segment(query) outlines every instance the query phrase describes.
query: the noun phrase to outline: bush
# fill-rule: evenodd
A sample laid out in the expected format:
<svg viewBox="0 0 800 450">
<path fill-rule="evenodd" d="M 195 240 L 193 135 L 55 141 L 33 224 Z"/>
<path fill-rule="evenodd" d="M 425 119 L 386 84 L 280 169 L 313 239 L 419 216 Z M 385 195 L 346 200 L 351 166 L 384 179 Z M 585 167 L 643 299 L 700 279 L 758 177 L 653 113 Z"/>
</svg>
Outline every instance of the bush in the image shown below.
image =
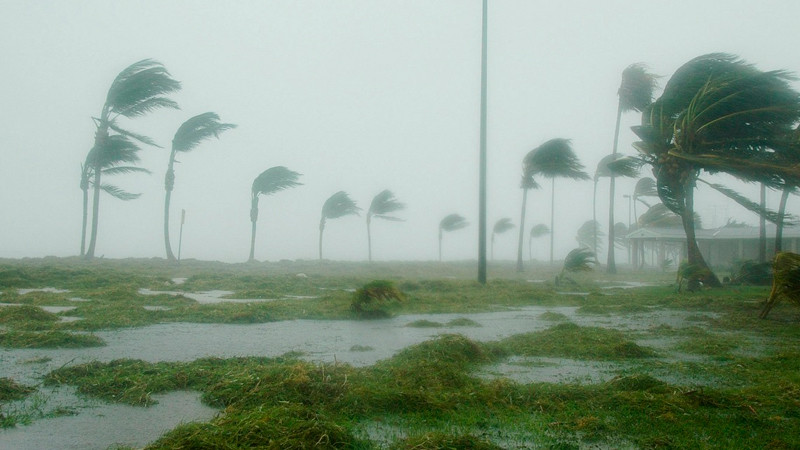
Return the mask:
<svg viewBox="0 0 800 450">
<path fill-rule="evenodd" d="M 366 284 L 355 292 L 351 307 L 352 311 L 362 318 L 382 318 L 391 316 L 390 310 L 405 299 L 404 294 L 396 287 L 392 281 L 384 280 L 376 280 Z"/>
</svg>

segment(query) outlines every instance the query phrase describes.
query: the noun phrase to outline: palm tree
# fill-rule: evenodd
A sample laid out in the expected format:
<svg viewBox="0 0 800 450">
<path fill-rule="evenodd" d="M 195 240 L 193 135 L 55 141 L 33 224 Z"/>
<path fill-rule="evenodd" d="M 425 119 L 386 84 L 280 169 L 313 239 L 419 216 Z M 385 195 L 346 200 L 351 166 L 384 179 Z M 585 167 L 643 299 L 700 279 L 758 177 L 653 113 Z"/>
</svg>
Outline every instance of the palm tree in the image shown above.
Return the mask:
<svg viewBox="0 0 800 450">
<path fill-rule="evenodd" d="M 114 144 L 110 144 L 111 130 L 117 135 L 151 145 L 156 145 L 150 138 L 126 130 L 120 127 L 116 120 L 120 117 L 135 118 L 160 108 L 171 108 L 178 109 L 178 104 L 164 95 L 180 90 L 180 83 L 172 78 L 168 71 L 158 62 L 148 59 L 130 65 L 116 76 L 109 90 L 99 118 L 95 118 L 96 130 L 94 144 L 87 157 L 82 174 L 81 187 L 84 191 L 84 224 L 88 211 L 88 187 L 93 186 L 93 203 L 92 226 L 90 242 L 85 254 L 86 258 L 92 258 L 95 254 L 99 212 L 99 195 L 102 188 L 101 178 L 104 162 L 107 163 L 110 159 L 102 154 L 113 150 Z M 85 225 L 83 233 L 85 237 Z"/>
<path fill-rule="evenodd" d="M 700 171 L 725 172 L 745 180 L 765 183 L 771 187 L 780 187 L 780 178 L 784 173 L 796 177 L 796 170 L 775 164 L 775 154 L 779 152 L 793 126 L 800 118 L 800 103 L 797 92 L 789 85 L 790 76 L 784 71 L 763 72 L 732 55 L 715 53 L 695 58 L 679 68 L 666 85 L 662 96 L 644 111 L 642 126 L 633 128 L 642 141 L 635 144 L 645 161 L 653 166 L 660 198 L 669 209 L 681 216 L 688 243 L 688 263 L 699 268 L 705 278 L 690 280 L 690 289 L 695 288 L 702 282 L 711 286 L 721 286 L 719 280 L 709 268 L 697 245 L 694 220 L 694 192 Z"/>
<path fill-rule="evenodd" d="M 588 247 L 579 247 L 570 251 L 565 258 L 561 273 L 555 277 L 555 285 L 559 285 L 563 281 L 569 281 L 575 284 L 575 281 L 565 276 L 568 273 L 583 272 L 588 271 L 592 271 L 595 264 L 597 264 L 594 253 Z"/>
<path fill-rule="evenodd" d="M 584 247 L 592 250 L 592 253 L 596 254 L 595 251 L 598 245 L 598 241 L 606 234 L 600 229 L 600 224 L 594 220 L 589 220 L 580 226 L 576 235 L 576 239 L 581 247 Z"/>
<path fill-rule="evenodd" d="M 529 235 L 529 260 L 532 260 L 532 240 L 550 233 L 548 226 L 540 223 L 531 228 Z"/>
<path fill-rule="evenodd" d="M 637 181 L 632 196 L 634 219 L 634 223 L 638 222 L 638 215 L 636 209 L 637 201 L 642 203 L 645 206 L 649 208 L 651 205 L 647 202 L 641 199 L 641 197 L 657 197 L 658 193 L 656 189 L 656 183 L 652 178 L 644 177 Z"/>
<path fill-rule="evenodd" d="M 551 205 L 551 219 L 550 228 L 551 232 L 550 249 L 550 259 L 551 265 L 553 260 L 554 199 L 555 195 L 555 177 L 561 177 L 579 180 L 586 180 L 591 178 L 583 171 L 583 167 L 571 147 L 570 140 L 561 138 L 555 138 L 544 143 L 529 152 L 523 159 L 523 176 L 522 181 L 523 199 L 517 261 L 517 272 L 522 271 L 522 243 L 527 195 L 527 189 L 539 187 L 535 179 L 536 175 L 551 179 L 552 184 Z"/>
<path fill-rule="evenodd" d="M 593 196 L 593 220 L 597 222 L 596 213 L 596 195 L 598 182 L 600 178 L 605 177 L 612 179 L 616 177 L 625 177 L 632 178 L 637 176 L 640 164 L 635 159 L 627 157 L 617 153 L 613 153 L 603 157 L 597 166 L 593 179 L 594 183 Z M 599 248 L 596 241 L 593 246 L 593 250 L 597 255 Z M 613 238 L 613 231 L 609 238 Z"/>
<path fill-rule="evenodd" d="M 406 209 L 406 205 L 398 201 L 392 192 L 388 190 L 383 190 L 373 198 L 366 215 L 366 220 L 368 239 L 368 257 L 370 262 L 372 262 L 371 240 L 371 220 L 373 217 L 385 220 L 394 221 L 403 221 L 403 219 L 389 215 L 389 214 Z"/>
<path fill-rule="evenodd" d="M 358 211 L 361 210 L 345 191 L 339 191 L 327 199 L 323 205 L 322 210 L 319 228 L 319 259 L 322 260 L 322 247 L 323 233 L 327 219 L 334 219 L 349 215 L 358 215 Z"/>
<path fill-rule="evenodd" d="M 184 122 L 176 132 L 172 141 L 172 147 L 169 158 L 167 171 L 165 177 L 164 235 L 167 259 L 171 261 L 176 260 L 171 248 L 169 234 L 169 216 L 171 196 L 175 181 L 174 165 L 177 152 L 186 153 L 194 149 L 204 140 L 213 137 L 219 138 L 219 134 L 229 129 L 236 128 L 234 124 L 221 123 L 217 114 L 212 112 L 208 112 L 193 117 Z"/>
<path fill-rule="evenodd" d="M 254 262 L 254 254 L 256 231 L 259 210 L 258 208 L 259 194 L 270 195 L 291 188 L 302 185 L 298 180 L 300 174 L 290 170 L 283 166 L 275 166 L 264 171 L 254 179 L 251 190 L 251 208 L 250 212 L 251 226 L 251 244 L 248 262 Z"/>
<path fill-rule="evenodd" d="M 656 85 L 657 76 L 648 72 L 646 66 L 640 63 L 628 65 L 622 72 L 622 78 L 618 93 L 618 107 L 612 151 L 612 155 L 617 153 L 621 118 L 623 112 L 635 111 L 640 112 L 651 103 Z M 609 225 L 607 267 L 607 273 L 616 273 L 615 255 L 614 242 L 615 244 L 614 227 L 615 181 L 615 174 L 611 173 L 609 191 Z"/>
<path fill-rule="evenodd" d="M 514 226 L 510 218 L 500 218 L 494 225 L 491 237 L 491 259 L 494 260 L 494 255 L 493 251 L 494 249 L 495 235 L 504 233 L 514 228 Z"/>
<path fill-rule="evenodd" d="M 442 244 L 443 232 L 452 232 L 466 227 L 469 224 L 463 216 L 454 213 L 445 217 L 440 221 L 438 237 L 439 241 L 439 261 L 442 261 Z"/>
</svg>

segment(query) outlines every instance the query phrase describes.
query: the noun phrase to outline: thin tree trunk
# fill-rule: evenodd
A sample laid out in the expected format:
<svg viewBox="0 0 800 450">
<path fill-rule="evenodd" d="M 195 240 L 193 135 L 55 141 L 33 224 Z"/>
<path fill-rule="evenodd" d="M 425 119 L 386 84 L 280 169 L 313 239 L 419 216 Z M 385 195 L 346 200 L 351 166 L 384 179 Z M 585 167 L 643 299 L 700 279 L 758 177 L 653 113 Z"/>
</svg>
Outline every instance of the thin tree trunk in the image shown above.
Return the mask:
<svg viewBox="0 0 800 450">
<path fill-rule="evenodd" d="M 173 150 L 171 153 L 167 171 L 165 177 L 165 193 L 164 216 L 164 237 L 166 253 L 166 256 L 169 261 L 175 261 L 176 259 L 171 249 L 169 226 L 170 213 L 171 193 L 174 187 L 174 170 L 173 166 L 174 162 L 175 153 Z"/>
<path fill-rule="evenodd" d="M 369 262 L 372 262 L 371 241 L 371 218 L 368 214 L 366 220 L 368 239 L 368 258 Z"/>
<path fill-rule="evenodd" d="M 523 263 L 522 256 L 523 242 L 525 227 L 526 210 L 527 196 L 528 189 L 523 187 L 523 197 L 522 202 L 520 223 L 519 236 L 516 272 L 523 272 Z M 530 242 L 529 244 L 529 255 L 530 253 Z"/>
<path fill-rule="evenodd" d="M 248 261 L 251 262 L 255 261 L 254 254 L 255 243 L 256 235 L 256 228 L 258 217 L 258 196 L 254 195 L 251 200 L 251 209 L 250 213 L 251 223 L 251 242 L 250 253 Z"/>
<path fill-rule="evenodd" d="M 529 236 L 529 261 L 532 261 L 532 236 Z"/>
<path fill-rule="evenodd" d="M 323 233 L 325 225 L 325 221 L 324 217 L 323 217 L 320 222 L 319 229 L 319 259 L 321 262 L 322 258 L 322 247 Z"/>
<path fill-rule="evenodd" d="M 781 197 L 778 210 L 778 215 L 776 225 L 775 251 L 773 252 L 776 254 L 782 251 L 782 239 L 784 224 L 785 214 L 785 210 L 790 191 L 789 187 L 784 187 Z"/>
<path fill-rule="evenodd" d="M 97 236 L 99 211 L 100 191 L 101 173 L 101 169 L 97 163 L 94 168 L 93 204 L 92 211 L 92 225 L 89 246 L 85 255 L 87 259 L 93 258 L 95 254 Z"/>
<path fill-rule="evenodd" d="M 83 174 L 81 182 L 81 188 L 83 192 L 83 205 L 82 224 L 81 239 L 80 252 L 80 256 L 85 256 L 85 251 L 88 214 L 88 184 L 89 186 L 88 174 Z"/>
<path fill-rule="evenodd" d="M 479 174 L 479 214 L 478 263 L 478 274 L 477 279 L 480 284 L 486 284 L 487 278 L 486 246 L 487 222 L 486 214 L 487 210 L 487 90 L 487 84 L 488 72 L 487 68 L 488 52 L 488 0 L 482 0 L 482 32 L 481 55 L 481 93 L 480 116 Z"/>
<path fill-rule="evenodd" d="M 766 261 L 766 220 L 764 215 L 759 215 L 759 236 L 758 259 L 762 263 Z M 760 189 L 760 206 L 763 211 L 766 207 L 766 186 L 761 182 Z"/>
<path fill-rule="evenodd" d="M 687 183 L 684 189 L 684 208 L 682 217 L 682 221 L 687 241 L 687 255 L 688 263 L 695 266 L 700 270 L 705 270 L 707 274 L 702 280 L 698 279 L 694 279 L 688 280 L 688 287 L 690 290 L 697 289 L 701 280 L 706 285 L 712 287 L 721 287 L 721 283 L 706 262 L 700 250 L 696 240 L 693 199 L 694 183 Z"/>
<path fill-rule="evenodd" d="M 438 242 L 439 244 L 438 248 L 439 250 L 439 260 L 441 263 L 442 259 L 442 239 L 443 235 L 441 227 L 439 230 Z"/>
<path fill-rule="evenodd" d="M 495 237 L 495 233 L 492 233 L 491 236 L 491 241 L 490 258 L 493 262 L 494 260 L 494 251 Z"/>
<path fill-rule="evenodd" d="M 554 184 L 555 178 L 553 178 L 551 182 L 551 209 L 550 232 L 551 237 L 550 242 L 550 263 L 552 266 L 554 259 L 554 234 L 555 230 L 554 225 L 554 206 L 555 188 Z"/>
<path fill-rule="evenodd" d="M 598 235 L 597 224 L 598 224 L 596 216 L 596 195 L 598 180 L 596 177 L 594 181 L 593 194 L 593 252 L 595 253 L 595 257 L 597 256 L 598 246 Z"/>
<path fill-rule="evenodd" d="M 607 235 L 608 239 L 607 270 L 606 268 L 607 273 L 612 274 L 617 273 L 615 262 L 615 244 L 614 215 L 615 178 L 612 174 L 610 178 L 609 199 L 609 230 Z"/>
</svg>

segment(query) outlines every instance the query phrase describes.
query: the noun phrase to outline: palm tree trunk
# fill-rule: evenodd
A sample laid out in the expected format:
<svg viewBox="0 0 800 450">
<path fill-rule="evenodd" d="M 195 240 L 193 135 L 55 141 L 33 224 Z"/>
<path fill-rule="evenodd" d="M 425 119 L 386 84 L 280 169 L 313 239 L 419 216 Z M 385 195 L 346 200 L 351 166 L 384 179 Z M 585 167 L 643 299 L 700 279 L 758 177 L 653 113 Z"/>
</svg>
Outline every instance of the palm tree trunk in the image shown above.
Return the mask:
<svg viewBox="0 0 800 450">
<path fill-rule="evenodd" d="M 776 235 L 774 249 L 775 254 L 776 254 L 782 251 L 782 239 L 786 206 L 789 194 L 790 194 L 790 188 L 784 187 L 781 197 L 778 210 L 778 215 L 776 225 Z"/>
<path fill-rule="evenodd" d="M 372 262 L 371 241 L 371 218 L 368 214 L 366 220 L 368 239 L 368 262 Z"/>
<path fill-rule="evenodd" d="M 175 261 L 176 259 L 171 249 L 169 227 L 171 193 L 174 187 L 174 171 L 173 167 L 175 152 L 173 151 L 170 156 L 168 167 L 165 177 L 165 192 L 164 219 L 164 238 L 165 242 L 166 256 L 169 261 Z"/>
<path fill-rule="evenodd" d="M 441 227 L 439 230 L 438 242 L 439 244 L 438 248 L 439 252 L 439 260 L 441 263 L 442 259 L 442 241 L 443 235 Z"/>
<path fill-rule="evenodd" d="M 98 163 L 94 169 L 93 203 L 92 212 L 92 226 L 89 246 L 85 255 L 87 259 L 93 258 L 95 254 L 97 236 L 99 211 L 100 192 L 101 170 Z"/>
<path fill-rule="evenodd" d="M 325 221 L 324 217 L 323 217 L 320 222 L 319 229 L 319 242 L 318 246 L 319 258 L 320 262 L 322 259 L 322 247 L 323 233 L 325 225 Z"/>
<path fill-rule="evenodd" d="M 687 257 L 688 263 L 695 266 L 699 269 L 707 271 L 707 275 L 702 280 L 694 279 L 688 281 L 688 290 L 698 289 L 701 280 L 706 285 L 712 287 L 721 287 L 720 281 L 712 271 L 704 259 L 696 240 L 693 199 L 694 185 L 694 181 L 690 181 L 684 188 L 684 208 L 682 217 L 682 221 L 687 240 Z"/>
<path fill-rule="evenodd" d="M 759 262 L 766 262 L 766 220 L 764 215 L 759 215 L 759 237 L 758 258 Z M 766 209 L 766 186 L 761 182 L 760 189 L 760 206 L 762 210 Z"/>
<path fill-rule="evenodd" d="M 89 184 L 88 173 L 83 173 L 81 181 L 81 189 L 83 192 L 83 203 L 82 224 L 81 239 L 80 252 L 80 256 L 85 256 L 86 236 L 87 229 L 88 209 L 88 186 Z"/>
<path fill-rule="evenodd" d="M 249 262 L 253 262 L 255 260 L 254 256 L 254 252 L 256 233 L 256 227 L 258 216 L 258 197 L 254 195 L 251 200 L 251 209 L 250 213 L 251 223 L 251 241 L 250 252 L 248 260 Z"/>
<path fill-rule="evenodd" d="M 607 267 L 606 271 L 610 274 L 614 274 L 617 273 L 615 262 L 615 244 L 614 215 L 615 178 L 612 174 L 610 178 L 609 197 L 609 228 L 607 233 L 608 241 Z"/>
<path fill-rule="evenodd" d="M 554 183 L 556 178 L 551 179 L 551 203 L 550 238 L 550 264 L 553 265 L 554 255 L 554 234 L 555 230 L 554 225 L 554 207 L 555 187 Z"/>
<path fill-rule="evenodd" d="M 519 235 L 517 258 L 516 272 L 523 272 L 522 250 L 523 246 L 523 242 L 525 227 L 526 210 L 527 196 L 528 189 L 523 187 L 523 197 L 522 202 Z M 530 242 L 529 244 L 529 256 L 530 254 Z"/>
<path fill-rule="evenodd" d="M 487 68 L 488 52 L 488 0 L 482 0 L 482 28 L 481 51 L 481 93 L 480 116 L 479 174 L 479 213 L 478 264 L 478 274 L 477 279 L 480 284 L 486 284 L 487 278 L 486 245 L 487 223 L 487 101 L 487 79 L 488 72 Z"/>
<path fill-rule="evenodd" d="M 532 237 L 529 236 L 529 261 L 532 261 Z"/>
<path fill-rule="evenodd" d="M 492 233 L 491 238 L 491 243 L 490 258 L 493 262 L 494 260 L 494 249 L 495 239 L 495 235 L 496 234 Z"/>
<path fill-rule="evenodd" d="M 596 195 L 598 180 L 596 177 L 594 181 L 593 194 L 593 238 L 593 252 L 595 252 L 595 257 L 596 259 L 598 248 L 598 235 L 597 224 L 598 224 L 596 216 Z"/>
</svg>

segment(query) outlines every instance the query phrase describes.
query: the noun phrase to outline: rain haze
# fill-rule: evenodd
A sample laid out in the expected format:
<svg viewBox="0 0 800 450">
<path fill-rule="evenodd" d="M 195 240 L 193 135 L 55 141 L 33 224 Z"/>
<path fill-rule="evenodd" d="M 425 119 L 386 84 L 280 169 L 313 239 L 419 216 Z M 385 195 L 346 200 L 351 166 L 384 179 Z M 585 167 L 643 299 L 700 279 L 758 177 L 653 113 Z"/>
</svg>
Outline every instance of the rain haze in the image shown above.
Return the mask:
<svg viewBox="0 0 800 450">
<path fill-rule="evenodd" d="M 178 157 L 172 201 L 172 241 L 176 251 L 181 209 L 186 210 L 181 257 L 230 262 L 246 261 L 250 243 L 250 189 L 254 178 L 270 166 L 285 166 L 302 174 L 300 187 L 261 197 L 255 257 L 259 260 L 316 259 L 320 209 L 330 195 L 343 189 L 366 211 L 373 196 L 388 188 L 406 205 L 403 222 L 373 221 L 373 254 L 376 260 L 436 260 L 438 222 L 450 212 L 464 215 L 471 226 L 445 236 L 444 259 L 476 259 L 477 247 L 481 24 L 481 2 L 460 0 L 380 1 L 91 1 L 73 2 L 4 0 L 0 5 L 0 52 L 3 56 L 0 121 L 3 125 L 0 172 L 0 258 L 78 255 L 80 248 L 81 214 L 80 166 L 93 142 L 95 123 L 113 78 L 129 64 L 149 57 L 161 62 L 183 86 L 174 96 L 181 110 L 160 110 L 120 125 L 151 137 L 164 148 L 143 147 L 140 165 L 153 173 L 115 176 L 112 182 L 142 197 L 126 202 L 102 195 L 96 256 L 111 258 L 165 257 L 163 238 L 164 179 L 172 136 L 185 119 L 211 110 L 236 127 Z M 543 2 L 502 0 L 489 2 L 488 65 L 488 224 L 506 216 L 519 223 L 521 160 L 526 153 L 550 138 L 567 137 L 590 175 L 612 146 L 621 70 L 641 61 L 660 77 L 660 88 L 680 65 L 698 55 L 717 51 L 735 54 L 765 70 L 800 71 L 800 55 L 795 50 L 800 2 L 788 1 L 708 1 L 577 1 Z M 556 180 L 555 259 L 577 246 L 576 229 L 591 217 L 592 183 Z M 325 231 L 324 257 L 335 260 L 367 259 L 366 228 L 363 215 L 329 221 Z M 700 188 L 696 206 L 705 226 L 720 226 L 730 217 L 755 225 L 757 218 L 727 199 Z M 530 193 L 526 227 L 549 222 L 550 181 Z M 619 151 L 633 155 L 631 126 L 640 122 L 639 113 L 627 113 L 622 117 Z M 635 180 L 617 181 L 616 220 L 628 222 L 628 202 L 621 196 L 632 191 Z M 497 238 L 495 258 L 512 259 L 516 253 L 516 232 Z M 607 226 L 608 183 L 601 181 L 598 198 L 598 221 Z M 758 188 L 719 178 L 755 199 Z M 546 261 L 549 251 L 543 239 L 533 257 Z M 779 194 L 769 193 L 768 206 L 775 207 Z M 788 212 L 798 212 L 797 200 L 790 200 Z"/>
</svg>

